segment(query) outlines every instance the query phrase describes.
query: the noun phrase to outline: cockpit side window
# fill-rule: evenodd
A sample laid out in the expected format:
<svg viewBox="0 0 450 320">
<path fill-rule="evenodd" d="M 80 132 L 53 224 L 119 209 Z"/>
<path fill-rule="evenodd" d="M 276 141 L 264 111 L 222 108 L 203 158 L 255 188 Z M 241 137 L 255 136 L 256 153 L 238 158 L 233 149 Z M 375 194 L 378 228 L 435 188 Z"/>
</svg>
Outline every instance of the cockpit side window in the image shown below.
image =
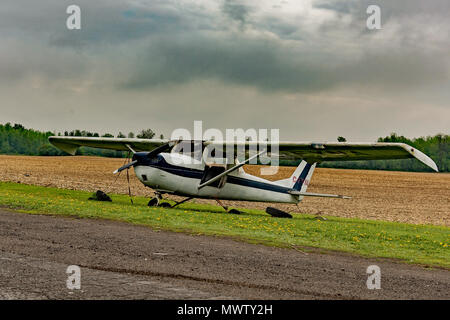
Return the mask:
<svg viewBox="0 0 450 320">
<path fill-rule="evenodd" d="M 181 141 L 173 147 L 171 152 L 173 153 L 177 153 L 192 157 L 197 160 L 199 161 L 201 160 L 204 147 L 202 141 Z"/>
</svg>

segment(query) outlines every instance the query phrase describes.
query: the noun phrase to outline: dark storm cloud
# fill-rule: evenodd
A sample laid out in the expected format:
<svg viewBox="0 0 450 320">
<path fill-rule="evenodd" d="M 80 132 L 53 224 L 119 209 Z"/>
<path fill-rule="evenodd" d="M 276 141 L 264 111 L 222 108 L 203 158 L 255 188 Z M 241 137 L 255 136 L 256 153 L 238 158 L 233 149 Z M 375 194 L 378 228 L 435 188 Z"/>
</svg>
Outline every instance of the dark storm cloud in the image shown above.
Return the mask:
<svg viewBox="0 0 450 320">
<path fill-rule="evenodd" d="M 140 69 L 126 85 L 130 88 L 142 88 L 167 84 L 177 84 L 186 82 L 190 80 L 217 78 L 227 83 L 253 86 L 267 90 L 316 90 L 330 86 L 333 82 L 326 77 L 325 70 L 321 70 L 320 66 L 315 66 L 312 57 L 305 57 L 303 62 L 301 56 L 295 59 L 290 56 L 291 52 L 280 49 L 276 43 L 266 42 L 244 39 L 239 40 L 233 39 L 219 41 L 215 39 L 183 36 L 177 39 L 161 39 L 153 43 L 145 54 L 138 61 Z"/>
<path fill-rule="evenodd" d="M 169 33 L 175 33 L 180 30 L 189 31 L 195 26 L 180 12 L 162 3 L 156 3 L 148 7 L 135 6 L 124 3 L 101 3 L 87 4 L 80 7 L 85 8 L 82 15 L 83 21 L 82 30 L 79 32 L 73 32 L 64 28 L 59 28 L 52 38 L 50 44 L 58 46 L 87 47 L 98 47 L 103 45 L 107 46 L 147 38 L 153 35 L 159 35 Z"/>
<path fill-rule="evenodd" d="M 260 24 L 264 29 L 269 31 L 275 34 L 282 39 L 288 39 L 292 38 L 292 35 L 299 30 L 299 26 L 294 22 L 289 22 L 283 21 L 283 19 L 279 17 L 272 16 L 270 17 L 263 18 Z M 297 40 L 302 40 L 302 35 L 297 33 L 294 38 Z"/>
<path fill-rule="evenodd" d="M 394 130 L 402 134 L 413 136 L 431 134 L 447 130 L 449 125 L 450 22 L 447 15 L 450 10 L 450 2 L 437 0 L 428 2 L 416 0 L 381 1 L 339 0 L 289 0 L 95 0 L 47 0 L 31 1 L 3 0 L 0 9 L 0 92 L 2 99 L 0 110 L 3 121 L 20 122 L 27 126 L 47 130 L 63 130 L 81 128 L 102 132 L 119 131 L 126 132 L 148 127 L 169 135 L 172 128 L 188 127 L 195 120 L 205 120 L 205 126 L 221 128 L 281 128 L 284 139 L 334 139 L 338 135 L 371 141 Z M 366 28 L 366 9 L 369 4 L 380 4 L 382 11 L 382 30 L 370 31 Z M 66 7 L 75 3 L 81 7 L 83 29 L 75 31 L 66 30 Z"/>
<path fill-rule="evenodd" d="M 276 43 L 253 41 L 246 39 L 223 41 L 207 38 L 202 39 L 183 37 L 176 40 L 161 39 L 152 43 L 145 54 L 138 59 L 139 69 L 123 87 L 137 89 L 172 84 L 181 84 L 192 80 L 217 78 L 227 83 L 252 86 L 269 91 L 287 91 L 308 92 L 324 90 L 339 86 L 352 85 L 363 85 L 392 90 L 406 88 L 423 84 L 441 82 L 448 79 L 448 70 L 440 63 L 445 57 L 431 61 L 425 54 L 384 51 L 365 53 L 359 57 L 345 62 L 329 53 L 315 54 L 305 51 L 288 50 L 278 47 Z"/>
<path fill-rule="evenodd" d="M 398 1 L 386 0 L 317 0 L 312 2 L 313 8 L 321 9 L 336 13 L 337 16 L 342 18 L 346 16 L 351 17 L 352 21 L 349 26 L 354 30 L 358 30 L 362 34 L 367 34 L 371 32 L 366 27 L 365 22 L 368 16 L 366 12 L 367 8 L 371 5 L 376 5 L 380 7 L 382 25 L 387 26 L 394 24 L 399 24 L 400 29 L 396 31 L 398 37 L 404 37 L 409 33 L 415 33 L 421 28 L 424 23 L 423 19 L 426 19 L 426 23 L 425 28 L 438 23 L 443 20 L 447 20 L 447 13 L 450 12 L 450 2 L 447 0 L 435 0 L 431 1 L 413 0 L 402 0 Z M 336 27 L 336 23 L 324 24 L 324 28 L 331 28 Z M 440 30 L 448 33 L 450 25 L 447 21 L 445 25 L 446 30 Z M 427 42 L 427 38 L 422 40 Z"/>
<path fill-rule="evenodd" d="M 94 1 L 78 0 L 77 5 L 81 6 L 81 30 L 74 31 L 66 29 L 66 20 L 68 16 L 65 9 L 74 2 L 68 0 L 58 1 L 44 0 L 25 6 L 19 6 L 16 1 L 6 0 L 0 8 L 0 82 L 9 83 L 30 77 L 39 78 L 39 82 L 57 83 L 61 80 L 68 81 L 72 80 L 76 82 L 90 80 L 91 76 L 98 77 L 98 82 L 111 85 L 111 74 L 116 70 L 119 74 L 127 67 L 128 57 L 119 52 L 121 46 L 126 46 L 125 52 L 132 57 L 139 50 L 138 45 L 129 43 L 165 33 L 174 33 L 178 30 L 189 31 L 195 24 L 187 23 L 181 12 L 173 8 L 164 1 L 153 1 L 150 7 L 137 5 L 137 2 L 108 1 L 104 0 Z"/>
<path fill-rule="evenodd" d="M 246 5 L 238 2 L 234 0 L 225 0 L 223 6 L 223 12 L 232 19 L 236 20 L 242 23 L 245 23 L 247 17 L 250 11 L 250 8 Z"/>
<path fill-rule="evenodd" d="M 365 9 L 370 5 L 378 5 L 381 9 L 386 18 L 400 16 L 419 14 L 423 13 L 430 14 L 445 14 L 450 8 L 449 0 L 434 0 L 430 1 L 416 0 L 399 0 L 395 1 L 389 0 L 317 0 L 313 2 L 313 7 L 330 10 L 342 13 L 355 15 L 360 14 L 365 14 Z"/>
<path fill-rule="evenodd" d="M 44 1 L 22 8 L 12 1 L 6 1 L 0 10 L 0 33 L 4 36 L 1 68 L 1 80 L 19 79 L 30 74 L 38 75 L 49 82 L 69 78 L 98 77 L 103 84 L 124 89 L 144 89 L 205 79 L 215 79 L 231 85 L 242 85 L 270 91 L 313 92 L 338 87 L 368 84 L 374 88 L 403 88 L 448 81 L 449 59 L 448 31 L 450 24 L 446 16 L 450 5 L 447 1 L 435 0 L 431 5 L 418 0 L 398 1 L 316 0 L 308 11 L 290 2 L 262 1 L 254 5 L 249 1 L 232 0 L 199 2 L 195 1 L 77 1 L 82 9 L 82 31 L 70 31 L 65 28 L 66 8 L 72 1 Z M 369 31 L 365 28 L 366 8 L 371 3 L 381 5 L 383 30 Z M 431 20 L 423 15 L 433 16 Z"/>
<path fill-rule="evenodd" d="M 315 8 L 331 10 L 337 12 L 345 14 L 350 14 L 355 12 L 363 8 L 362 3 L 362 1 L 354 2 L 356 1 L 346 0 L 319 0 L 312 4 Z"/>
<path fill-rule="evenodd" d="M 224 1 L 222 10 L 233 19 L 246 24 L 246 32 L 231 31 L 222 25 L 221 32 L 210 33 L 193 30 L 186 32 L 169 33 L 163 38 L 152 38 L 137 60 L 138 67 L 124 87 L 129 88 L 147 88 L 168 84 L 179 84 L 200 79 L 218 79 L 230 84 L 245 85 L 271 91 L 287 91 L 310 92 L 351 85 L 360 85 L 392 90 L 448 81 L 449 77 L 448 46 L 444 47 L 446 36 L 430 35 L 426 25 L 429 21 L 419 19 L 417 15 L 430 14 L 442 17 L 442 7 L 449 5 L 442 2 L 437 6 L 428 7 L 417 2 L 419 9 L 408 9 L 406 17 L 402 4 L 394 5 L 390 2 L 381 2 L 385 31 L 368 31 L 365 26 L 367 17 L 366 10 L 371 1 L 330 1 L 318 3 L 316 7 L 339 12 L 337 16 L 323 21 L 314 28 L 302 22 L 300 13 L 296 19 L 289 19 L 275 11 L 259 15 L 256 9 L 252 11 L 242 2 Z M 437 20 L 439 28 L 448 27 L 450 23 Z M 274 36 L 253 36 L 258 33 L 268 33 Z M 389 25 L 388 18 L 398 24 Z M 346 14 L 350 22 L 345 24 Z"/>
</svg>

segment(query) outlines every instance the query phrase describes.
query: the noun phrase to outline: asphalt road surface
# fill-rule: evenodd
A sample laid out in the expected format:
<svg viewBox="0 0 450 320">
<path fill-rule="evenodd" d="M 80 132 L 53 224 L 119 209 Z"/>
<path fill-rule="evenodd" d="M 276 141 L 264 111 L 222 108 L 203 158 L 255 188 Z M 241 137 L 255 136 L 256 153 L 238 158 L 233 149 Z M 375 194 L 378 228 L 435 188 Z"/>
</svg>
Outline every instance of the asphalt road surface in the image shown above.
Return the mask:
<svg viewBox="0 0 450 320">
<path fill-rule="evenodd" d="M 229 299 L 450 299 L 450 271 L 441 269 L 429 269 L 381 259 L 369 259 L 338 253 L 306 253 L 301 250 L 276 248 L 239 242 L 230 239 L 157 231 L 144 227 L 110 221 L 66 218 L 18 213 L 0 209 L 0 299 Z M 378 265 L 381 270 L 381 290 L 368 290 L 366 283 L 367 279 L 366 268 L 371 265 Z M 66 272 L 69 265 L 81 266 L 81 288 L 71 290 L 65 285 L 69 276 Z"/>
</svg>

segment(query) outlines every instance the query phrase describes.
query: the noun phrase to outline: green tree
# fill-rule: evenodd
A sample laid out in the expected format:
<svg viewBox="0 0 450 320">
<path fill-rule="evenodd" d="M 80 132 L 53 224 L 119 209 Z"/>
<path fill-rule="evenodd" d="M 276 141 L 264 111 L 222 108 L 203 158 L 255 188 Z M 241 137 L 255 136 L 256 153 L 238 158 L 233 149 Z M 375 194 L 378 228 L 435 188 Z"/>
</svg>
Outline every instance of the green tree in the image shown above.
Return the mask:
<svg viewBox="0 0 450 320">
<path fill-rule="evenodd" d="M 152 139 L 155 135 L 154 131 L 151 129 L 143 129 L 137 136 L 137 138 L 144 139 Z"/>
<path fill-rule="evenodd" d="M 115 136 L 109 133 L 104 133 L 106 134 L 102 135 L 102 137 L 111 138 L 113 138 Z"/>
<path fill-rule="evenodd" d="M 51 132 L 43 132 L 26 128 L 21 124 L 15 124 L 7 123 L 3 125 L 0 123 L 0 154 L 7 154 L 40 155 L 68 155 L 48 143 L 48 137 L 55 134 Z M 378 142 L 401 142 L 406 143 L 420 150 L 432 158 L 437 164 L 441 172 L 450 172 L 450 136 L 444 134 L 410 139 L 392 132 L 389 136 L 379 138 Z M 321 167 L 391 170 L 414 171 L 431 171 L 431 169 L 415 159 L 401 159 L 403 160 L 349 161 L 323 162 L 318 165 Z M 127 152 L 84 147 L 80 147 L 76 154 L 110 157 L 125 157 Z M 99 134 L 83 130 L 65 130 L 63 136 L 88 136 L 99 137 Z M 155 135 L 152 129 L 142 130 L 138 137 L 147 138 L 153 138 Z M 280 164 L 294 166 L 298 165 L 299 161 L 280 160 Z M 110 134 L 105 134 L 104 137 L 114 137 Z M 134 137 L 133 133 L 129 133 L 127 137 Z"/>
</svg>

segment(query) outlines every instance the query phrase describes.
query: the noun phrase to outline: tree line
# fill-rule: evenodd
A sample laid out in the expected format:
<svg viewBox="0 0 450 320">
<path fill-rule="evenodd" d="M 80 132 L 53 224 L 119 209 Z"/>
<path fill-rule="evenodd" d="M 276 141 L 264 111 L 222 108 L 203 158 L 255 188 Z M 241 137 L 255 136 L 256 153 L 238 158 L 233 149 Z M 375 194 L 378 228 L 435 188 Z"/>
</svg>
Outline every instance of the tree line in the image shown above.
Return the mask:
<svg viewBox="0 0 450 320">
<path fill-rule="evenodd" d="M 440 172 L 450 172 L 450 135 L 439 134 L 432 136 L 422 137 L 410 139 L 392 132 L 389 136 L 378 138 L 377 142 L 396 142 L 405 143 L 414 147 L 432 158 L 436 163 Z M 325 161 L 318 164 L 318 167 L 353 169 L 366 169 L 383 170 L 400 171 L 431 172 L 433 170 L 416 159 L 399 159 L 397 160 L 368 160 L 346 161 Z M 280 165 L 298 165 L 299 161 L 286 161 L 280 160 Z M 340 142 L 346 142 L 345 138 L 340 136 L 337 140 Z"/>
<path fill-rule="evenodd" d="M 155 132 L 151 129 L 144 129 L 135 135 L 132 131 L 127 134 L 120 132 L 115 136 L 110 133 L 101 134 L 84 130 L 78 130 L 66 131 L 62 133 L 49 132 L 44 132 L 26 128 L 20 124 L 5 123 L 4 125 L 0 124 L 0 154 L 38 155 L 41 156 L 58 156 L 67 155 L 66 153 L 56 148 L 48 142 L 48 137 L 53 135 L 64 136 L 96 137 L 141 138 L 151 139 L 156 136 Z M 431 157 L 437 164 L 441 172 L 450 172 L 450 136 L 442 134 L 431 136 L 410 139 L 392 132 L 391 136 L 380 137 L 377 142 L 400 142 L 408 144 L 420 150 Z M 415 159 L 405 159 L 403 160 L 378 160 L 344 161 L 322 162 L 317 166 L 321 167 L 338 168 L 361 169 L 393 170 L 402 171 L 431 171 L 431 169 Z M 88 155 L 110 157 L 126 157 L 128 152 L 82 147 L 77 150 L 77 155 Z M 299 161 L 286 161 L 280 160 L 280 165 L 287 165 L 291 166 L 298 165 Z M 337 140 L 342 142 L 347 140 L 340 136 Z M 161 134 L 158 138 L 162 139 L 165 137 Z"/>
<path fill-rule="evenodd" d="M 84 130 L 75 130 L 62 132 L 44 132 L 32 129 L 28 129 L 20 124 L 5 123 L 4 125 L 0 124 L 0 154 L 25 155 L 50 156 L 63 156 L 68 154 L 60 150 L 49 143 L 48 138 L 50 136 L 97 137 L 115 137 L 112 133 L 106 133 L 101 135 L 96 132 L 92 132 Z M 87 147 L 82 147 L 77 150 L 77 155 L 86 155 L 110 157 L 126 157 L 127 152 L 104 149 L 100 149 Z M 155 137 L 156 133 L 151 129 L 143 129 L 137 134 L 130 132 L 126 135 L 120 132 L 115 136 L 118 138 L 134 138 L 151 139 Z M 160 133 L 159 138 L 163 139 L 165 137 Z"/>
</svg>

